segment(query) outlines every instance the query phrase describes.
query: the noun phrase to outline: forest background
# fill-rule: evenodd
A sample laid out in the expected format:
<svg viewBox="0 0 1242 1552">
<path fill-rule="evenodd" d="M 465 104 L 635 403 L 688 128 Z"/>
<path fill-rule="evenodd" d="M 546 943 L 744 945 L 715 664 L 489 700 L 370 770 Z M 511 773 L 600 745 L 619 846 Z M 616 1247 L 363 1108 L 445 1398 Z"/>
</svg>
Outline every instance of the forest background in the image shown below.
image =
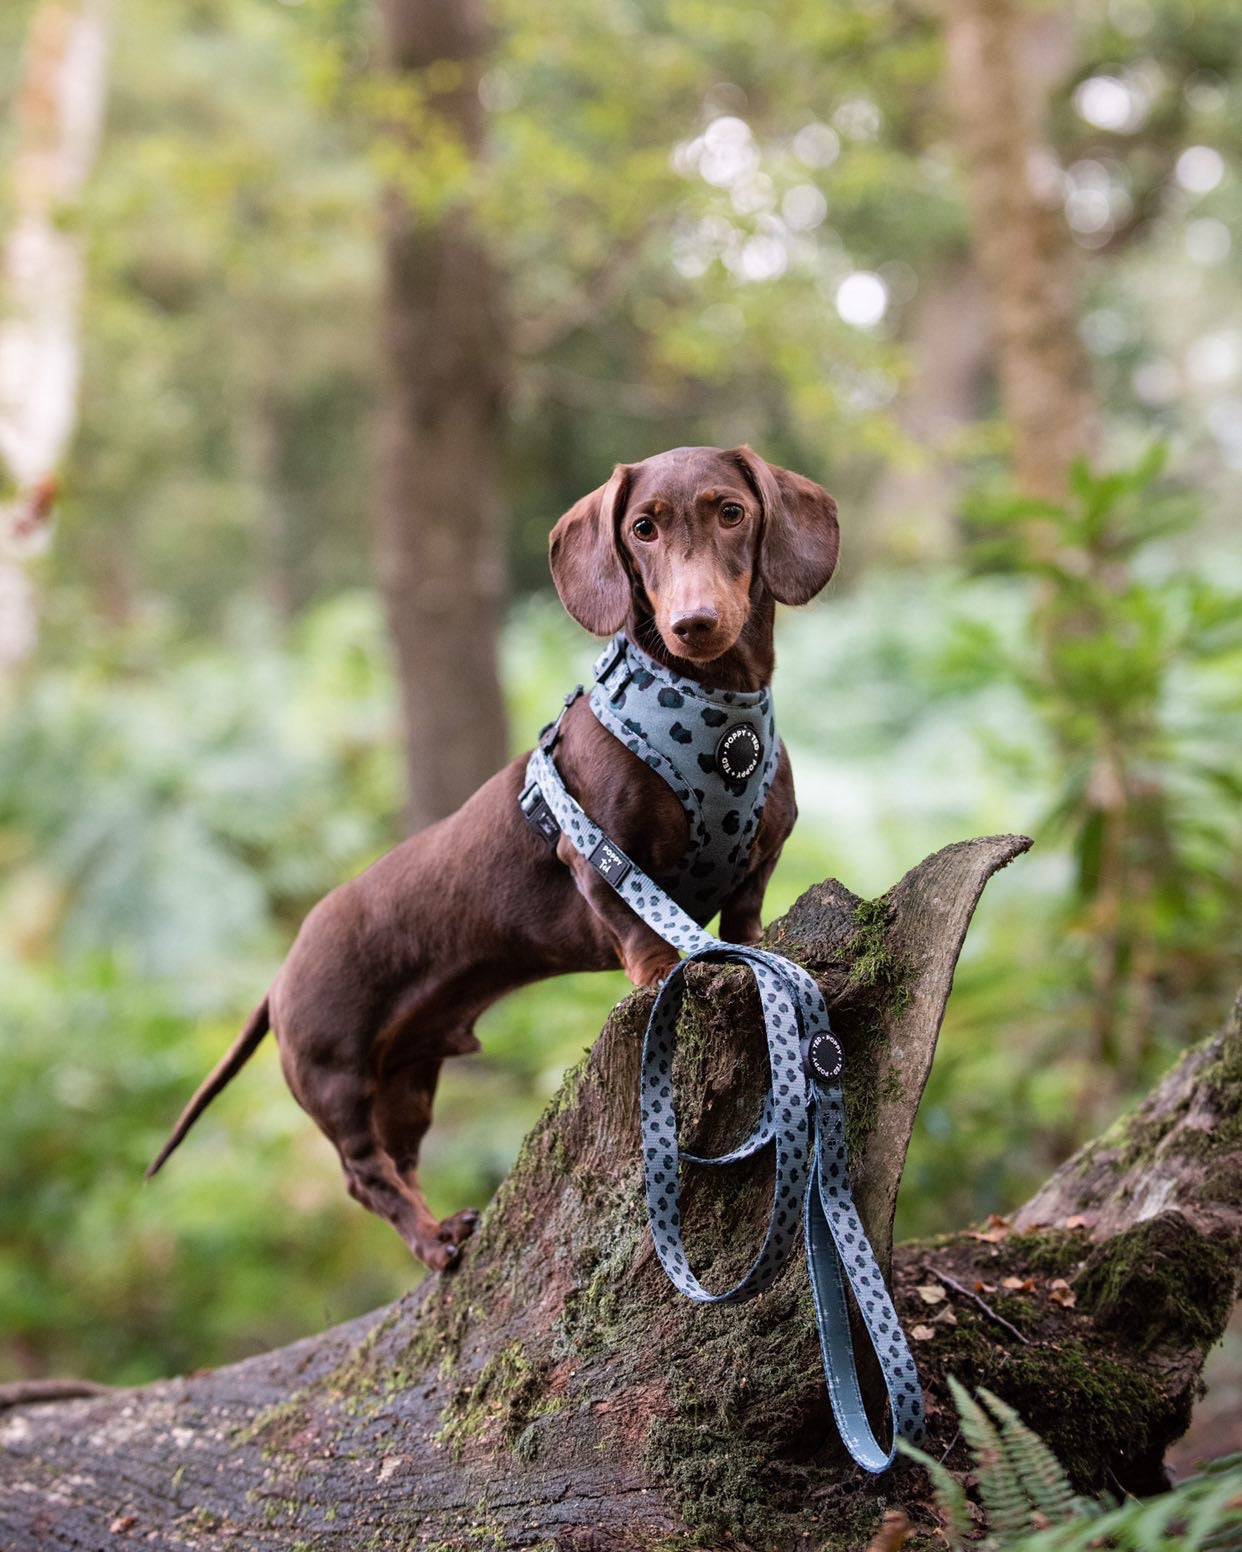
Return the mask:
<svg viewBox="0 0 1242 1552">
<path fill-rule="evenodd" d="M 438 36 L 431 0 L 8 0 L 0 15 L 0 244 L 30 203 L 31 80 L 68 16 L 90 12 L 106 34 L 106 119 L 80 186 L 50 222 L 85 267 L 64 311 L 82 367 L 73 444 L 38 483 L 10 466 L 0 506 L 0 1378 L 61 1372 L 132 1383 L 266 1349 L 393 1299 L 419 1275 L 393 1233 L 345 1199 L 334 1156 L 286 1092 L 270 1045 L 213 1108 L 155 1184 L 141 1177 L 179 1108 L 267 986 L 308 906 L 531 741 L 593 656 L 550 592 L 544 546 L 554 518 L 622 462 L 677 444 L 742 442 L 825 483 L 841 504 L 844 559 L 824 599 L 779 621 L 776 705 L 796 771 L 801 818 L 768 895 L 768 920 L 827 874 L 873 896 L 934 848 L 973 833 L 1027 831 L 1037 849 L 993 883 L 966 947 L 907 1171 L 897 1233 L 928 1235 L 1012 1206 L 1219 1020 L 1241 979 L 1242 617 L 1242 33 L 1229 0 L 1115 0 L 1021 7 L 993 1 L 703 4 L 696 0 L 493 0 Z M 483 1052 L 446 1070 L 422 1173 L 434 1209 L 484 1203 L 546 1100 L 626 988 L 621 973 L 560 979 L 509 998 L 482 1021 Z M 0 333 L 28 305 L 10 262 Z"/>
</svg>

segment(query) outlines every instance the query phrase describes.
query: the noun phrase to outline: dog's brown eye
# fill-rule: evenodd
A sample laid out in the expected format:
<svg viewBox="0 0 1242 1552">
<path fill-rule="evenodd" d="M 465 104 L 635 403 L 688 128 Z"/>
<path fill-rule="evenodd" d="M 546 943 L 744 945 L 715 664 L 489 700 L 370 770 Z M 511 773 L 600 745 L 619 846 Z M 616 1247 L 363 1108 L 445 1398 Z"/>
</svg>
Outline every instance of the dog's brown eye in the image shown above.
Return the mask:
<svg viewBox="0 0 1242 1552">
<path fill-rule="evenodd" d="M 735 526 L 740 523 L 745 514 L 743 508 L 740 504 L 730 502 L 723 505 L 720 510 L 721 521 L 727 526 Z"/>
<path fill-rule="evenodd" d="M 636 537 L 642 540 L 649 540 L 654 538 L 657 532 L 656 527 L 651 518 L 643 516 L 636 519 L 632 526 L 632 530 Z"/>
</svg>

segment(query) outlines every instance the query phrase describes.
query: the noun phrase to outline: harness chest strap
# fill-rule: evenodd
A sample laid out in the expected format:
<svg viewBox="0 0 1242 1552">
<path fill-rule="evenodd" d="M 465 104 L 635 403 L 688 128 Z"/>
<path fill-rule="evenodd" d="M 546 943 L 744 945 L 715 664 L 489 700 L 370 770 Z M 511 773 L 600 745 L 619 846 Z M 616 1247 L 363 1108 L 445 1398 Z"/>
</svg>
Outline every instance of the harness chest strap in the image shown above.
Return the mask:
<svg viewBox="0 0 1242 1552">
<path fill-rule="evenodd" d="M 622 632 L 612 639 L 595 663 L 589 705 L 598 722 L 665 782 L 683 807 L 688 825 L 688 847 L 671 873 L 658 882 L 696 921 L 708 921 L 736 889 L 747 871 L 750 853 L 781 758 L 769 688 L 747 691 L 711 689 L 654 660 Z"/>
<path fill-rule="evenodd" d="M 720 942 L 664 892 L 592 821 L 567 791 L 548 750 L 540 747 L 530 757 L 521 808 L 553 846 L 561 832 L 652 929 L 688 957 L 676 965 L 659 990 L 645 1033 L 641 1072 L 642 1122 L 646 1197 L 655 1250 L 678 1291 L 699 1302 L 722 1304 L 746 1301 L 773 1284 L 797 1242 L 799 1207 L 828 1393 L 841 1437 L 856 1462 L 872 1473 L 885 1470 L 893 1461 L 898 1436 L 917 1442 L 923 1434 L 923 1402 L 915 1365 L 849 1190 L 840 1049 L 831 1033 L 823 995 L 807 971 L 771 951 Z M 679 1151 L 672 1073 L 678 1013 L 684 998 L 684 965 L 697 959 L 744 963 L 755 976 L 763 1010 L 772 1084 L 752 1136 L 724 1156 L 708 1159 Z M 747 1157 L 769 1143 L 774 1145 L 775 1169 L 772 1210 L 763 1244 L 746 1274 L 730 1289 L 712 1294 L 695 1278 L 684 1251 L 679 1206 L 679 1168 L 682 1160 L 718 1167 Z M 847 1279 L 883 1373 L 892 1419 L 892 1441 L 886 1450 L 876 1439 L 864 1408 L 853 1349 L 845 1290 Z"/>
</svg>

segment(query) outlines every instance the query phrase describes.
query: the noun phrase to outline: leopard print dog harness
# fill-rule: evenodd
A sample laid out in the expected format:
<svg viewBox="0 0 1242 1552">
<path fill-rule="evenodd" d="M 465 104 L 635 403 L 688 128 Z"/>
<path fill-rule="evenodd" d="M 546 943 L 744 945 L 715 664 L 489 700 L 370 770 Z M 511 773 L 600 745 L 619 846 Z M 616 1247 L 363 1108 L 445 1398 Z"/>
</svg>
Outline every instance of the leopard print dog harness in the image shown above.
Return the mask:
<svg viewBox="0 0 1242 1552">
<path fill-rule="evenodd" d="M 690 825 L 690 845 L 672 873 L 655 880 L 699 925 L 706 923 L 732 895 L 746 874 L 751 849 L 781 755 L 769 688 L 748 692 L 714 690 L 659 664 L 623 634 L 618 634 L 595 662 L 589 705 L 599 722 L 662 777 L 681 802 Z"/>
</svg>

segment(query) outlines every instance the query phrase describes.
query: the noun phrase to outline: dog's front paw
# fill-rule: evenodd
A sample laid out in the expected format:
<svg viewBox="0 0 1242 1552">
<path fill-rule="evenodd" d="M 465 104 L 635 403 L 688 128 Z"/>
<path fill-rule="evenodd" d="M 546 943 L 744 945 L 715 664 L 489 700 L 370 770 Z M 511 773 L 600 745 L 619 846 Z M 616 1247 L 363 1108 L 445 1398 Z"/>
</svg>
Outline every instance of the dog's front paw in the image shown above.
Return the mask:
<svg viewBox="0 0 1242 1552">
<path fill-rule="evenodd" d="M 467 1208 L 443 1220 L 436 1229 L 434 1238 L 419 1241 L 415 1253 L 432 1271 L 449 1271 L 458 1264 L 463 1246 L 472 1234 L 481 1216 L 476 1209 Z"/>
<path fill-rule="evenodd" d="M 439 1232 L 440 1249 L 445 1257 L 440 1269 L 447 1270 L 458 1264 L 464 1243 L 471 1237 L 478 1223 L 480 1215 L 476 1209 L 466 1208 L 442 1221 Z"/>
<path fill-rule="evenodd" d="M 439 1232 L 439 1238 L 442 1242 L 460 1246 L 474 1231 L 481 1217 L 477 1209 L 467 1208 L 442 1221 Z"/>
</svg>

